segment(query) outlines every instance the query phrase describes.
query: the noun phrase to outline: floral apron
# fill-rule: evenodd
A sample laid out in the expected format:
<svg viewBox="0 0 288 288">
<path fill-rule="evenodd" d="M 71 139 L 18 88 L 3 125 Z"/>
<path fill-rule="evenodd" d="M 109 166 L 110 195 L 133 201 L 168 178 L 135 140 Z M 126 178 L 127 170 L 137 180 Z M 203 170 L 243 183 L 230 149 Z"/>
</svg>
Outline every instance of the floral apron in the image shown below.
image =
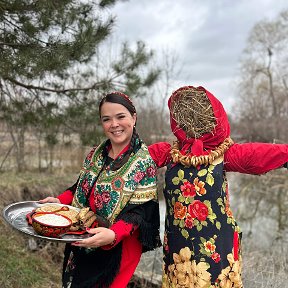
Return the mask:
<svg viewBox="0 0 288 288">
<path fill-rule="evenodd" d="M 230 209 L 228 194 L 228 188 L 222 160 L 212 165 L 193 167 L 185 167 L 180 164 L 168 164 L 166 172 L 164 194 L 166 201 L 166 217 L 165 221 L 163 271 L 163 288 L 185 287 L 202 288 L 224 287 L 228 288 L 235 287 L 239 288 L 243 287 L 241 279 L 240 230 L 235 221 Z"/>
</svg>

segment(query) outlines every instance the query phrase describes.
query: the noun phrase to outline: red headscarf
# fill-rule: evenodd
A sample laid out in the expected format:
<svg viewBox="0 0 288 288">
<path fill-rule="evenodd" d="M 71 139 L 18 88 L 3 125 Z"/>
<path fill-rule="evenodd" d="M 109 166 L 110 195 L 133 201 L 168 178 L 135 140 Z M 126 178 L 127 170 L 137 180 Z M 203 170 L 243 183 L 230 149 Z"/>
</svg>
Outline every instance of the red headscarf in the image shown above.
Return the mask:
<svg viewBox="0 0 288 288">
<path fill-rule="evenodd" d="M 168 101 L 168 105 L 170 112 L 170 123 L 171 129 L 173 133 L 177 138 L 180 143 L 181 153 L 184 155 L 188 153 L 195 156 L 204 155 L 209 153 L 209 151 L 213 150 L 220 144 L 228 137 L 230 136 L 230 127 L 227 115 L 220 101 L 208 91 L 202 87 L 184 86 L 174 91 Z M 191 89 L 203 89 L 211 103 L 216 121 L 216 125 L 214 129 L 211 133 L 207 133 L 198 138 L 186 138 L 188 137 L 185 131 L 178 126 L 175 120 L 172 115 L 171 110 L 171 106 L 173 101 L 177 101 L 177 97 L 180 92 L 184 90 L 188 90 Z"/>
</svg>

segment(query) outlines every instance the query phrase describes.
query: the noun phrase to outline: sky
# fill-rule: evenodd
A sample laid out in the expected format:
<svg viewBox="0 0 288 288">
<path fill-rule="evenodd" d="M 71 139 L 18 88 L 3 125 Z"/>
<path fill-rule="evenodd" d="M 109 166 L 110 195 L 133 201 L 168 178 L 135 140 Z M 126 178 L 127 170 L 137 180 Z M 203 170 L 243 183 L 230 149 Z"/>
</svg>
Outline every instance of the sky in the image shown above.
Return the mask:
<svg viewBox="0 0 288 288">
<path fill-rule="evenodd" d="M 171 81 L 171 92 L 184 85 L 203 86 L 222 101 L 224 107 L 228 111 L 233 109 L 234 105 L 239 105 L 237 98 L 236 86 L 241 56 L 247 43 L 248 36 L 255 24 L 263 20 L 273 20 L 283 11 L 288 9 L 288 0 L 161 0 L 132 0 L 128 1 L 120 1 L 113 7 L 111 12 L 116 15 L 116 24 L 114 30 L 114 34 L 119 40 L 134 43 L 139 40 L 144 41 L 148 48 L 153 49 L 159 56 L 165 51 L 177 56 L 177 65 L 182 72 Z"/>
</svg>

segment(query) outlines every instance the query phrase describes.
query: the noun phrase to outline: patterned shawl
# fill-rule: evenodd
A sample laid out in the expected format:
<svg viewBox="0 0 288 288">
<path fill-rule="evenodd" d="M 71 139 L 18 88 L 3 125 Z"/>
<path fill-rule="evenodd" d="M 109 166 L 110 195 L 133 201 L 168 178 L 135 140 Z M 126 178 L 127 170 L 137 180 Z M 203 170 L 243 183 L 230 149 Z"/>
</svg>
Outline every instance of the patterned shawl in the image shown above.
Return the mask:
<svg viewBox="0 0 288 288">
<path fill-rule="evenodd" d="M 151 157 L 145 144 L 141 143 L 140 147 L 136 152 L 132 152 L 127 160 L 121 167 L 114 171 L 110 169 L 113 162 L 107 166 L 106 163 L 108 155 L 107 148 L 109 145 L 109 141 L 105 141 L 98 146 L 92 149 L 84 161 L 80 174 L 75 194 L 73 200 L 72 205 L 79 208 L 87 207 L 91 192 L 94 191 L 94 201 L 97 214 L 108 219 L 112 224 L 124 208 L 129 204 L 143 204 L 151 200 L 157 201 L 156 172 L 156 167 Z"/>
</svg>

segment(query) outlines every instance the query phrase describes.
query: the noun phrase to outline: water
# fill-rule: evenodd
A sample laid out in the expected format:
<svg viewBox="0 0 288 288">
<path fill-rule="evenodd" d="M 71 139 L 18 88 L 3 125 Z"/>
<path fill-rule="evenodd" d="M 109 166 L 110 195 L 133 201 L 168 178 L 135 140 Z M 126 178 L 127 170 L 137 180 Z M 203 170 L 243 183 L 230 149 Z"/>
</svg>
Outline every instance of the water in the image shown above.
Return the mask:
<svg viewBox="0 0 288 288">
<path fill-rule="evenodd" d="M 161 240 L 163 241 L 164 236 L 165 222 L 166 206 L 166 204 L 164 200 L 162 200 L 159 202 L 160 214 L 160 232 Z"/>
<path fill-rule="evenodd" d="M 154 250 L 155 251 L 150 251 L 143 254 L 142 255 L 140 262 L 135 272 L 135 273 L 138 277 L 143 278 L 150 281 L 154 284 L 159 284 L 159 286 L 162 282 L 162 261 L 163 253 L 162 251 L 163 247 L 161 247 Z M 163 244 L 165 217 L 166 207 L 164 199 L 159 202 L 160 212 L 160 236 Z"/>
</svg>

